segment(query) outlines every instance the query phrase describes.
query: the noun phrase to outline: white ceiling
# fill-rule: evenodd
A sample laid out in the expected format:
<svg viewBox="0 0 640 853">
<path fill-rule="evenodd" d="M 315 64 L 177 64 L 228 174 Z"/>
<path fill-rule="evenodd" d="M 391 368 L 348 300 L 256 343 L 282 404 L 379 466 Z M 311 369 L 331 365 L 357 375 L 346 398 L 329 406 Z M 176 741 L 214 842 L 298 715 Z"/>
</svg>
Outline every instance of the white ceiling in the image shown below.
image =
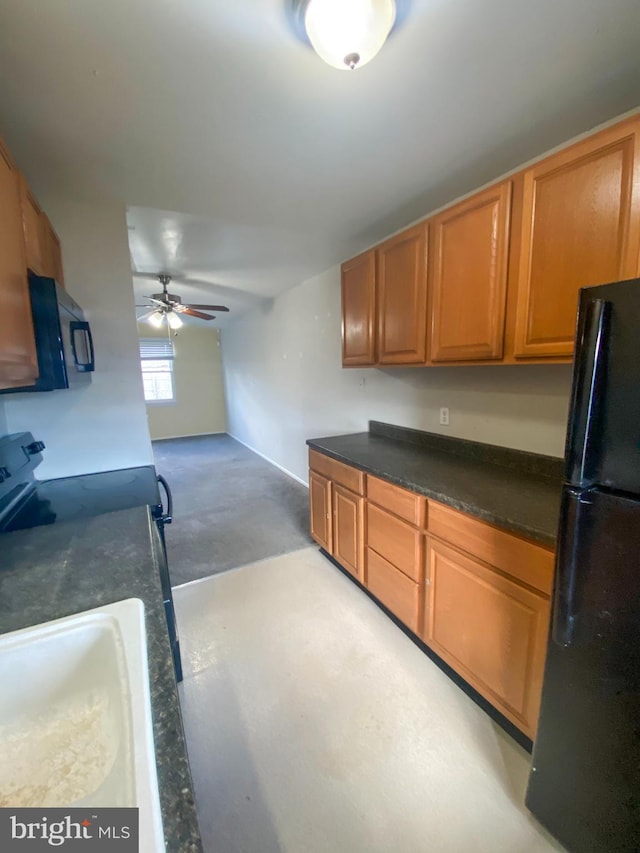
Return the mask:
<svg viewBox="0 0 640 853">
<path fill-rule="evenodd" d="M 330 266 L 440 205 L 598 123 L 640 105 L 640 2 L 629 0 L 403 0 L 403 20 L 377 59 L 353 74 L 328 68 L 295 34 L 283 0 L 4 0 L 0 5 L 0 128 L 33 184 L 82 198 L 114 197 L 128 206 L 132 256 L 138 272 L 168 271 L 189 282 L 190 301 L 237 301 L 236 311 L 279 292 Z M 154 293 L 144 280 L 135 290 Z"/>
</svg>

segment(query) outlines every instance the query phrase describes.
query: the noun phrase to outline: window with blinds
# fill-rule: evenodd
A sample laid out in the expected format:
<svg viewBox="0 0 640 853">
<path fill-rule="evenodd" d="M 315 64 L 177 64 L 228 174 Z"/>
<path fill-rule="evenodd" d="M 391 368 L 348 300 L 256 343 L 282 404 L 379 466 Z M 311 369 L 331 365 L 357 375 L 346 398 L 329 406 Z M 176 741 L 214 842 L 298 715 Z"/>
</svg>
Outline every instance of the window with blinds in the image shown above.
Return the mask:
<svg viewBox="0 0 640 853">
<path fill-rule="evenodd" d="M 140 339 L 140 355 L 145 401 L 150 402 L 166 403 L 175 402 L 175 389 L 173 373 L 174 352 L 173 343 L 170 339 L 161 338 L 155 339 Z"/>
</svg>

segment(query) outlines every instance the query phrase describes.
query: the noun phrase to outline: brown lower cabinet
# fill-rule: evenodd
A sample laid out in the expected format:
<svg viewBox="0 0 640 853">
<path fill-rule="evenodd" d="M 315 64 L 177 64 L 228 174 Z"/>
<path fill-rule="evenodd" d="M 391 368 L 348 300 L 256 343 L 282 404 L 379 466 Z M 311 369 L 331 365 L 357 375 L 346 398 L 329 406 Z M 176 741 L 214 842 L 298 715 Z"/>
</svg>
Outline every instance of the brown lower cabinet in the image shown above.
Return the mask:
<svg viewBox="0 0 640 853">
<path fill-rule="evenodd" d="M 520 730 L 533 740 L 537 725 L 548 632 L 554 556 L 552 551 L 459 511 L 382 480 L 315 451 L 310 451 L 310 486 L 311 532 L 316 541 L 367 588 L 369 592 Z"/>
<path fill-rule="evenodd" d="M 489 566 L 438 540 L 428 537 L 426 551 L 425 615 L 422 636 L 425 643 L 529 737 L 534 738 L 539 708 L 549 620 L 549 599 L 506 576 Z"/>
<path fill-rule="evenodd" d="M 360 581 L 364 583 L 364 476 L 361 471 L 310 450 L 309 457 L 310 531 L 313 538 L 345 568 Z"/>
<path fill-rule="evenodd" d="M 331 551 L 332 539 L 331 485 L 330 480 L 314 471 L 310 471 L 309 478 L 310 512 L 310 531 L 313 538 L 327 551 Z"/>
<path fill-rule="evenodd" d="M 336 483 L 332 486 L 333 534 L 333 543 L 332 554 L 342 565 L 361 581 L 364 581 L 363 573 L 364 565 L 364 543 L 363 530 L 364 498 Z"/>
</svg>

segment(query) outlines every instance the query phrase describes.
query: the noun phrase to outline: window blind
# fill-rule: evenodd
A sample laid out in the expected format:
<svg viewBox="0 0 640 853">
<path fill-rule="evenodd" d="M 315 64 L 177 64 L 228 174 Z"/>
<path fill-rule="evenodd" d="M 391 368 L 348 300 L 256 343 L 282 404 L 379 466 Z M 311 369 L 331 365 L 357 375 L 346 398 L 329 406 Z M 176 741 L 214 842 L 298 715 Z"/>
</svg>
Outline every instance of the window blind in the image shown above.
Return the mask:
<svg viewBox="0 0 640 853">
<path fill-rule="evenodd" d="M 140 347 L 140 359 L 152 359 L 156 360 L 163 359 L 174 359 L 174 351 L 173 342 L 166 338 L 149 338 L 145 339 L 140 339 L 139 343 Z"/>
</svg>

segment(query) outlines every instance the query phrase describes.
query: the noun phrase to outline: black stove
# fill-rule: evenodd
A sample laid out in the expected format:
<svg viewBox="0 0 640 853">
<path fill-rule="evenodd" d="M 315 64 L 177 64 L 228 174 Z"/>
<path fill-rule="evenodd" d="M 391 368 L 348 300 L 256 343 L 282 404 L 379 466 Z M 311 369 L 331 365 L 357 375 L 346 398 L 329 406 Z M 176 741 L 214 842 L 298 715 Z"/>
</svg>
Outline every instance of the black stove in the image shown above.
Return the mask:
<svg viewBox="0 0 640 853">
<path fill-rule="evenodd" d="M 149 506 L 156 523 L 154 536 L 158 537 L 159 570 L 170 640 L 177 679 L 182 680 L 181 661 L 166 552 L 164 526 L 172 521 L 172 498 L 167 482 L 163 477 L 158 477 L 154 466 L 143 466 L 48 480 L 37 480 L 34 471 L 42 461 L 43 443 L 34 439 L 30 432 L 11 434 L 0 439 L 0 535 L 61 522 L 72 522 L 86 518 L 142 506 Z M 168 511 L 164 512 L 158 483 L 165 487 Z"/>
<path fill-rule="evenodd" d="M 43 443 L 34 440 L 31 433 L 20 433 L 0 438 L 0 532 L 7 532 L 60 522 L 74 520 L 145 505 L 151 506 L 153 514 L 158 518 L 162 513 L 162 505 L 155 468 L 151 465 L 42 481 L 35 479 L 34 471 L 42 460 Z"/>
</svg>

